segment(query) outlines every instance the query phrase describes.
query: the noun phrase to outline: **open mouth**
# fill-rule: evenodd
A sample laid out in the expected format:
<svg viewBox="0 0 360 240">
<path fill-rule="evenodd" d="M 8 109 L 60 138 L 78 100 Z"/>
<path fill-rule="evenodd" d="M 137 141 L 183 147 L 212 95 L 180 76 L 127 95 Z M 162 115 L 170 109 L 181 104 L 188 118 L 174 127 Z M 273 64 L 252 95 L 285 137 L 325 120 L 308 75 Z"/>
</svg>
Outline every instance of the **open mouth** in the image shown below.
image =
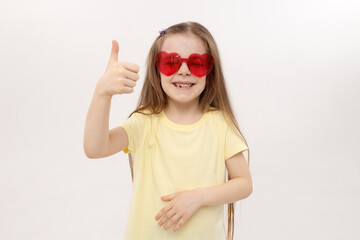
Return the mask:
<svg viewBox="0 0 360 240">
<path fill-rule="evenodd" d="M 178 88 L 182 88 L 187 89 L 185 88 L 190 88 L 194 85 L 196 84 L 181 84 L 173 83 L 174 86 Z"/>
</svg>

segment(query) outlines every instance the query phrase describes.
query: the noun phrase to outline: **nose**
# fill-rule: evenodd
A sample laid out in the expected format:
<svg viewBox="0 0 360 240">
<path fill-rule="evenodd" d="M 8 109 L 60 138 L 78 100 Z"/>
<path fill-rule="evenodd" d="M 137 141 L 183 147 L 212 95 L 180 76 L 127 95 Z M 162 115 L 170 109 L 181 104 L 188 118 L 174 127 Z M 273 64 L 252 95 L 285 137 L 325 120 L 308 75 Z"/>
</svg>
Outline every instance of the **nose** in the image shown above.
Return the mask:
<svg viewBox="0 0 360 240">
<path fill-rule="evenodd" d="M 180 67 L 178 71 L 178 74 L 183 75 L 190 75 L 191 73 L 188 67 L 187 62 L 183 61 L 185 62 L 182 62 Z"/>
</svg>

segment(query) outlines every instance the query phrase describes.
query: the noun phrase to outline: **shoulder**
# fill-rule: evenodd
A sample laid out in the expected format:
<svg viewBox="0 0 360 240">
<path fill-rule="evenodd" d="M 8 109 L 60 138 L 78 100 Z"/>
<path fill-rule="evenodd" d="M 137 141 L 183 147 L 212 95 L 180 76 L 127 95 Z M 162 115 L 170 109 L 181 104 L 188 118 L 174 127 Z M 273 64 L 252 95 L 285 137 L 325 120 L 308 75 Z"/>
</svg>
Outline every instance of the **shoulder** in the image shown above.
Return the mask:
<svg viewBox="0 0 360 240">
<path fill-rule="evenodd" d="M 208 123 L 215 127 L 220 133 L 225 131 L 226 127 L 226 122 L 222 111 L 218 109 L 215 109 L 207 111 L 207 115 Z"/>
<path fill-rule="evenodd" d="M 223 117 L 223 112 L 221 110 L 217 109 L 212 109 L 207 112 L 207 113 L 209 117 L 217 121 L 221 122 L 225 120 L 224 115 Z"/>
<path fill-rule="evenodd" d="M 142 109 L 140 110 L 135 110 L 131 115 L 129 118 L 130 121 L 136 123 L 139 127 L 143 128 L 143 131 L 150 127 L 153 128 L 156 124 L 158 122 L 159 114 L 154 113 L 150 110 L 146 109 Z"/>
<path fill-rule="evenodd" d="M 211 111 L 209 115 L 210 117 L 211 115 L 212 120 L 217 126 L 220 132 L 222 133 L 226 133 L 231 127 L 231 125 L 227 117 L 226 118 L 226 114 L 224 111 L 217 109 L 218 110 Z"/>
<path fill-rule="evenodd" d="M 150 110 L 146 109 L 142 109 L 144 110 L 136 110 L 133 112 L 132 113 L 130 117 L 132 118 L 143 119 L 147 119 L 151 117 L 153 115 Z"/>
</svg>

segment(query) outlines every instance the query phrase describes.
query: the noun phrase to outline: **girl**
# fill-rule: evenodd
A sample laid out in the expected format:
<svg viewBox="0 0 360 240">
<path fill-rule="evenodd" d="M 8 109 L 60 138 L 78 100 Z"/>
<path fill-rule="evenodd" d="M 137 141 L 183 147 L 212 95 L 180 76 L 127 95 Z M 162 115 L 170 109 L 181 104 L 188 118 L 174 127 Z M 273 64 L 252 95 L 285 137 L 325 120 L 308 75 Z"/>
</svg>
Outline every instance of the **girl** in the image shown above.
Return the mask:
<svg viewBox="0 0 360 240">
<path fill-rule="evenodd" d="M 132 200 L 125 233 L 125 240 L 173 239 L 198 240 L 217 240 L 224 239 L 224 204 L 228 204 L 228 224 L 227 239 L 233 239 L 234 229 L 234 202 L 249 196 L 252 191 L 252 183 L 248 165 L 242 152 L 249 149 L 235 119 L 228 96 L 216 43 L 209 31 L 197 22 L 183 22 L 162 30 L 151 47 L 147 60 L 146 75 L 137 107 L 121 125 L 108 131 L 111 97 L 115 94 L 132 93 L 138 79 L 139 66 L 128 62 L 118 62 L 118 44 L 114 39 L 108 67 L 97 84 L 86 122 L 84 138 L 84 151 L 89 158 L 103 158 L 121 151 L 128 153 L 133 183 Z M 228 182 L 224 177 L 228 169 Z M 166 230 L 173 226 L 172 232 Z"/>
</svg>

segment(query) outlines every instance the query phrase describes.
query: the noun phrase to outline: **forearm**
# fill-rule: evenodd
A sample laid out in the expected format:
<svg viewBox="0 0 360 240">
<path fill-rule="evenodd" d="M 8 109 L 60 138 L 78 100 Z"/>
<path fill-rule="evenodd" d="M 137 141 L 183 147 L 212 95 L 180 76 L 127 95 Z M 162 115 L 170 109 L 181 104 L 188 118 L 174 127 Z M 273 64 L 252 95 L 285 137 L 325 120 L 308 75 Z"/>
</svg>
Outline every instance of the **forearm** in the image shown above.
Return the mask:
<svg viewBox="0 0 360 240">
<path fill-rule="evenodd" d="M 83 146 L 85 152 L 88 157 L 95 158 L 99 157 L 108 145 L 109 139 L 109 118 L 111 102 L 111 96 L 101 96 L 95 91 L 87 114 L 84 132 Z"/>
<path fill-rule="evenodd" d="M 229 180 L 222 184 L 208 187 L 204 187 L 199 189 L 201 193 L 202 197 L 202 206 L 207 206 L 222 205 L 235 202 L 245 198 L 251 194 L 252 190 L 252 184 L 249 179 L 243 178 L 235 178 Z"/>
</svg>

